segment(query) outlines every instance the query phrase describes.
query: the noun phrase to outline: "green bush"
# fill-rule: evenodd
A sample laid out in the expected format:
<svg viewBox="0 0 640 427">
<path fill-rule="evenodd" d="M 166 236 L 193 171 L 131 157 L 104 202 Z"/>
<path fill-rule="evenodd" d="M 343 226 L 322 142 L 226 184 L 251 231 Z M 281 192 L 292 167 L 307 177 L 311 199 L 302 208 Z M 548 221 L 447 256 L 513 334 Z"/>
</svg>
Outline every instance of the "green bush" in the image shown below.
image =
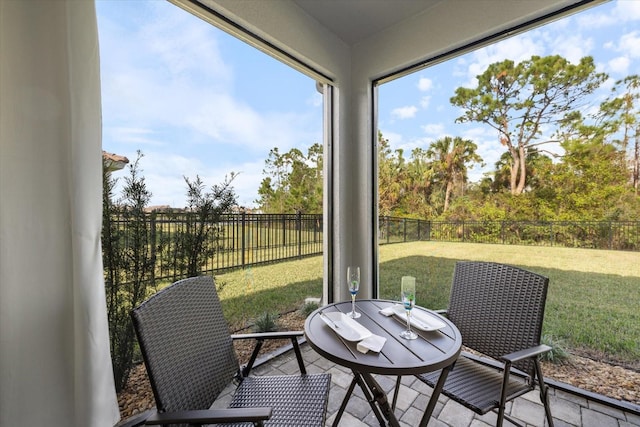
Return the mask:
<svg viewBox="0 0 640 427">
<path fill-rule="evenodd" d="M 314 311 L 319 308 L 319 304 L 315 302 L 305 302 L 301 308 L 300 311 L 302 315 L 306 318 L 307 317 Z"/>
<path fill-rule="evenodd" d="M 265 312 L 258 317 L 255 321 L 254 326 L 254 331 L 258 333 L 269 332 L 275 332 L 279 330 L 278 315 L 267 312 Z"/>
<path fill-rule="evenodd" d="M 566 348 L 564 340 L 554 337 L 554 336 L 546 334 L 542 336 L 542 343 L 551 347 L 551 350 L 541 356 L 541 360 L 556 364 L 560 364 L 569 358 L 570 354 Z"/>
</svg>

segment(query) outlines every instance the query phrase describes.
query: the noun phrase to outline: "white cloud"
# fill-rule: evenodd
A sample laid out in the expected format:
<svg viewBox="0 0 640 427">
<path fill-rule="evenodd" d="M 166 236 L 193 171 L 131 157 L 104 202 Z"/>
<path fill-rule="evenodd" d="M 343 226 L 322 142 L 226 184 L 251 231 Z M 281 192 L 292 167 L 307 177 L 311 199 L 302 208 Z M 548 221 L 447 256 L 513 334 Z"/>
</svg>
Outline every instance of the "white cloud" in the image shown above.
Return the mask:
<svg viewBox="0 0 640 427">
<path fill-rule="evenodd" d="M 640 58 L 640 32 L 634 30 L 633 32 L 625 34 L 621 37 L 619 42 L 618 49 L 626 55 L 635 58 Z"/>
<path fill-rule="evenodd" d="M 445 130 L 445 126 L 443 124 L 439 123 L 440 124 L 429 124 L 421 126 L 422 131 L 426 134 L 432 136 L 436 138 L 438 138 L 444 135 Z"/>
<path fill-rule="evenodd" d="M 607 66 L 607 70 L 612 73 L 626 75 L 628 72 L 630 64 L 630 59 L 624 56 L 620 56 L 612 59 L 608 62 Z"/>
<path fill-rule="evenodd" d="M 387 139 L 388 140 L 391 147 L 394 147 L 399 145 L 403 143 L 403 136 L 402 134 L 386 130 L 381 130 L 383 138 Z"/>
<path fill-rule="evenodd" d="M 569 36 L 566 34 L 562 34 L 557 36 L 553 43 L 549 46 L 550 50 L 553 54 L 557 54 L 565 58 L 573 64 L 579 64 L 580 59 L 590 54 L 593 48 L 593 40 L 589 38 L 584 38 L 579 34 L 574 34 Z"/>
<path fill-rule="evenodd" d="M 392 117 L 394 117 L 401 120 L 407 119 L 415 117 L 416 114 L 418 110 L 417 107 L 413 106 L 404 106 L 406 107 L 401 107 L 393 109 L 391 112 Z"/>
<path fill-rule="evenodd" d="M 103 127 L 103 134 L 108 135 L 111 140 L 117 141 L 122 143 L 134 145 L 134 146 L 161 145 L 162 143 L 155 131 L 145 128 L 108 127 Z"/>
<path fill-rule="evenodd" d="M 425 96 L 420 99 L 420 105 L 423 109 L 427 109 L 430 103 L 431 97 L 432 96 Z"/>
<path fill-rule="evenodd" d="M 419 90 L 424 92 L 429 90 L 433 87 L 433 83 L 431 79 L 425 77 L 421 77 L 418 82 L 418 86 L 417 84 Z"/>
<path fill-rule="evenodd" d="M 620 0 L 616 2 L 615 7 L 613 13 L 618 22 L 623 21 L 636 21 L 640 20 L 640 2 L 636 1 L 626 0 Z"/>
<path fill-rule="evenodd" d="M 512 60 L 517 63 L 530 58 L 533 55 L 544 55 L 544 45 L 539 41 L 535 41 L 531 35 L 524 35 L 516 36 L 478 50 L 471 54 L 470 63 L 466 65 L 468 81 L 462 85 L 466 87 L 473 87 L 477 85 L 476 76 L 481 75 L 487 68 L 491 64 L 508 59 Z M 460 60 L 459 65 L 465 65 Z"/>
<path fill-rule="evenodd" d="M 590 31 L 611 26 L 618 26 L 622 23 L 640 20 L 640 2 L 633 0 L 619 0 L 614 2 L 614 6 L 608 14 L 602 12 L 603 8 L 597 6 L 592 10 L 580 15 L 576 19 L 577 25 L 579 29 Z"/>
</svg>

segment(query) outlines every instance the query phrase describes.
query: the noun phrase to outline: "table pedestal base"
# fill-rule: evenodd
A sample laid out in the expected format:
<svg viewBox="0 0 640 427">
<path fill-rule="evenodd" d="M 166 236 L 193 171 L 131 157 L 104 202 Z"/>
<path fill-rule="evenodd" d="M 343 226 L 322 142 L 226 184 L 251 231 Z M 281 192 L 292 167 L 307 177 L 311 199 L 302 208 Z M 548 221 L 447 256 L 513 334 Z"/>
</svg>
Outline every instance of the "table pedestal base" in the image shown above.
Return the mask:
<svg viewBox="0 0 640 427">
<path fill-rule="evenodd" d="M 386 426 L 399 427 L 399 423 L 387 399 L 386 395 L 379 384 L 371 374 L 352 371 L 354 377 L 333 422 L 333 427 L 337 427 L 354 389 L 357 383 L 362 390 L 377 419 L 382 427 Z"/>
<path fill-rule="evenodd" d="M 337 427 L 355 387 L 356 383 L 360 386 L 366 399 L 379 422 L 381 427 L 391 426 L 392 427 L 399 427 L 399 423 L 394 413 L 396 401 L 402 376 L 398 376 L 394 394 L 393 405 L 390 407 L 386 394 L 378 383 L 371 374 L 352 371 L 354 376 L 335 418 L 332 426 Z M 450 366 L 443 369 L 441 373 L 420 423 L 420 427 L 426 427 L 430 419 L 449 372 L 453 366 Z"/>
</svg>

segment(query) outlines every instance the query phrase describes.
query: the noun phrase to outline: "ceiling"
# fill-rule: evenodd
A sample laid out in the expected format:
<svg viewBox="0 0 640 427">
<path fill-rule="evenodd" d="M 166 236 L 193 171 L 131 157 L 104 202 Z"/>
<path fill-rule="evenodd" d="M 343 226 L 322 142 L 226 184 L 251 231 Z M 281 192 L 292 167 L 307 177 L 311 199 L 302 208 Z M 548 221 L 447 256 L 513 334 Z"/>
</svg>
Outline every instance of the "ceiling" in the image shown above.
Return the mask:
<svg viewBox="0 0 640 427">
<path fill-rule="evenodd" d="M 355 44 L 369 37 L 410 17 L 421 13 L 444 0 L 335 0 L 330 2 L 314 0 L 293 0 L 297 5 L 321 24 L 349 45 Z"/>
</svg>

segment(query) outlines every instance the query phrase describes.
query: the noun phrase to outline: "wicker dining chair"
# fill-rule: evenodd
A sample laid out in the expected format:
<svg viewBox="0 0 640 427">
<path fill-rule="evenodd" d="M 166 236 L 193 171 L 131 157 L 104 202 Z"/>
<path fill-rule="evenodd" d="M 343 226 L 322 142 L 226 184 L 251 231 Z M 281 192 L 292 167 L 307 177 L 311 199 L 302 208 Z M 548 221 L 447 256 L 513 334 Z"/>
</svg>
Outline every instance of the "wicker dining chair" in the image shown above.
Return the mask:
<svg viewBox="0 0 640 427">
<path fill-rule="evenodd" d="M 232 425 L 299 426 L 324 426 L 331 374 L 306 374 L 297 339 L 302 332 L 287 332 L 240 335 L 230 335 L 212 277 L 202 276 L 180 280 L 151 297 L 132 311 L 133 322 L 156 402 L 157 411 L 143 422 L 147 425 L 170 425 L 176 424 L 195 425 L 228 423 Z M 274 376 L 249 376 L 256 355 L 264 339 L 291 338 L 301 374 Z M 257 340 L 256 350 L 245 368 L 239 365 L 232 340 L 246 338 Z M 239 384 L 227 409 L 209 409 L 216 399 L 233 381 Z"/>
<path fill-rule="evenodd" d="M 476 352 L 463 352 L 448 375 L 442 393 L 459 403 L 481 415 L 493 410 L 498 413 L 496 426 L 501 426 L 505 417 L 519 426 L 515 420 L 505 415 L 506 402 L 533 390 L 537 381 L 548 425 L 552 427 L 553 423 L 548 400 L 548 388 L 545 384 L 539 362 L 539 356 L 552 348 L 540 343 L 548 282 L 548 278 L 520 268 L 498 263 L 465 261 L 456 263 L 448 310 L 442 312 L 460 329 L 464 346 Z M 433 387 L 438 380 L 439 372 L 417 376 L 423 381 Z"/>
</svg>

